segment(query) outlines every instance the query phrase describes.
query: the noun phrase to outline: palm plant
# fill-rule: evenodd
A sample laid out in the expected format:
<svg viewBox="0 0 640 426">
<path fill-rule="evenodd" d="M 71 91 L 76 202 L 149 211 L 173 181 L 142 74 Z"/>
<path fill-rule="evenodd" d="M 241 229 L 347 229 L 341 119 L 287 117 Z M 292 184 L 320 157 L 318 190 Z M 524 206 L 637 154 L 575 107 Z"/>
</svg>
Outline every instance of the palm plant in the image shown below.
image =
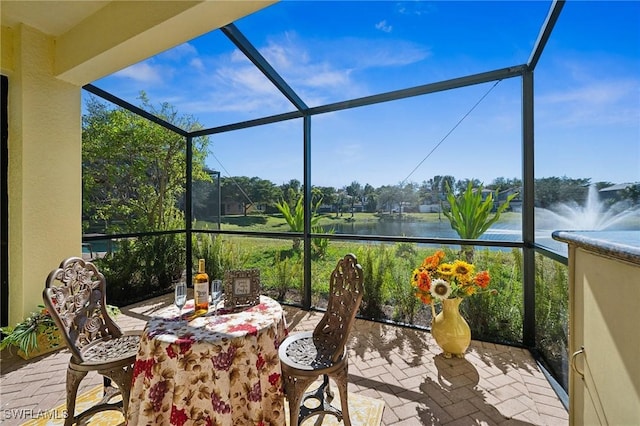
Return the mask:
<svg viewBox="0 0 640 426">
<path fill-rule="evenodd" d="M 276 206 L 283 215 L 290 228 L 290 232 L 298 232 L 300 233 L 304 231 L 304 211 L 303 196 L 300 196 L 297 201 L 295 207 L 292 211 L 288 203 L 284 200 L 275 204 Z M 322 200 L 321 198 L 316 204 L 312 206 L 311 226 L 312 228 L 316 226 L 320 218 L 316 213 L 317 210 Z M 299 253 L 300 249 L 301 238 L 293 238 L 293 250 Z"/>
<path fill-rule="evenodd" d="M 470 181 L 465 191 L 456 198 L 448 184 L 446 197 L 450 207 L 449 211 L 442 209 L 444 214 L 449 220 L 452 228 L 457 232 L 461 239 L 477 239 L 491 226 L 499 220 L 500 216 L 508 207 L 510 202 L 518 193 L 510 194 L 505 201 L 497 207 L 495 213 L 491 215 L 494 205 L 492 192 L 483 201 L 482 196 L 482 184 L 475 189 Z M 472 263 L 473 259 L 474 250 L 473 246 L 463 245 L 461 251 L 466 256 L 467 262 Z"/>
</svg>

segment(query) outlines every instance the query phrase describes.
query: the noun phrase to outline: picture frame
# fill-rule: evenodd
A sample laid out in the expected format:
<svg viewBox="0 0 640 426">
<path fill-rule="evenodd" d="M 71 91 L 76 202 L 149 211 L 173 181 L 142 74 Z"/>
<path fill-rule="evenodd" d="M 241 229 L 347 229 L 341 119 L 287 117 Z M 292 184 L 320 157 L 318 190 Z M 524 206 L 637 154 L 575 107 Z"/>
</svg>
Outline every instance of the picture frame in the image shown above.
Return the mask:
<svg viewBox="0 0 640 426">
<path fill-rule="evenodd" d="M 259 269 L 248 269 L 246 270 L 231 270 L 225 271 L 223 286 L 224 286 L 224 307 L 227 309 L 233 309 L 249 307 L 259 304 L 260 296 L 260 273 Z"/>
</svg>

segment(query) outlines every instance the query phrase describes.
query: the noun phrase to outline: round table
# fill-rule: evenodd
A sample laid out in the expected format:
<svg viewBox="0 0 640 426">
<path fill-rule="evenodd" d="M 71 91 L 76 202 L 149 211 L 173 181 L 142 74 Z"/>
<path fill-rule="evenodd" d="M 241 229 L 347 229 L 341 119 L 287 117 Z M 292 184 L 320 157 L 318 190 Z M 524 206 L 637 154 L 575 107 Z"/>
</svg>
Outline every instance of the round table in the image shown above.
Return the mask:
<svg viewBox="0 0 640 426">
<path fill-rule="evenodd" d="M 171 306 L 160 311 L 146 324 L 135 363 L 127 419 L 128 425 L 285 425 L 285 417 L 278 346 L 287 333 L 283 309 L 277 302 L 263 295 L 258 305 L 236 312 L 215 314 L 212 307 L 205 316 L 188 319 L 193 312 L 193 300 L 189 301 L 185 307 L 187 312 L 180 318 L 178 308 Z"/>
</svg>

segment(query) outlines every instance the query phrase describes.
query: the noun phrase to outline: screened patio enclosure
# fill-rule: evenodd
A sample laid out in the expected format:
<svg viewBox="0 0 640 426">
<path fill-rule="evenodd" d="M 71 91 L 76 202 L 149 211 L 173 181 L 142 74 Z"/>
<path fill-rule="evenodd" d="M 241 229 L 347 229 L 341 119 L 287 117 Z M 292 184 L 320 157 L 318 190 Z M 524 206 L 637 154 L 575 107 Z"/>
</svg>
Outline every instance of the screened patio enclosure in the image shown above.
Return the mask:
<svg viewBox="0 0 640 426">
<path fill-rule="evenodd" d="M 629 173 L 630 178 L 602 177 L 581 158 L 574 139 L 595 132 L 587 125 L 558 130 L 558 123 L 577 118 L 557 115 L 551 94 L 538 99 L 538 86 L 550 90 L 565 81 L 546 58 L 562 56 L 566 40 L 588 44 L 607 31 L 633 32 L 633 28 L 600 22 L 595 31 L 592 25 L 603 7 L 624 16 L 619 4 L 556 1 L 550 2 L 281 2 L 174 49 L 84 87 L 87 93 L 148 120 L 154 126 L 177 135 L 184 140 L 184 194 L 175 203 L 184 216 L 183 223 L 144 229 L 111 228 L 90 220 L 83 242 L 113 255 L 130 241 L 146 241 L 148 251 L 160 249 L 163 238 L 182 238 L 184 248 L 169 260 L 180 259 L 190 283 L 194 258 L 204 256 L 203 244 L 237 256 L 224 265 L 261 268 L 264 286 L 282 301 L 310 309 L 323 309 L 323 255 L 354 251 L 364 267 L 377 270 L 370 278 L 369 302 L 360 317 L 428 329 L 429 310 L 416 305 L 408 280 L 417 258 L 440 247 L 456 254 L 462 247 L 473 246 L 478 265 L 499 265 L 492 273 L 500 299 L 498 308 L 485 302 L 466 308 L 472 317 L 483 310 L 498 309 L 500 318 L 474 331 L 473 338 L 530 348 L 557 381 L 560 395 L 566 390 L 567 362 L 566 330 L 567 306 L 566 248 L 550 239 L 558 224 L 538 219 L 542 203 L 536 186 L 558 176 L 580 178 L 585 199 L 587 185 L 606 181 L 614 184 L 640 181 L 638 169 Z M 444 181 L 460 191 L 469 183 L 492 188 L 498 206 L 510 194 L 517 194 L 502 220 L 475 239 L 461 239 L 443 213 Z M 285 199 L 289 190 L 302 199 L 302 229 L 268 225 L 279 212 L 272 205 Z M 616 161 L 638 161 L 637 123 L 622 122 L 616 141 L 630 148 L 627 158 L 600 152 L 603 168 Z M 167 103 L 197 118 L 198 126 L 182 127 L 168 116 L 138 105 L 141 89 L 152 103 Z M 254 181 L 269 181 L 281 191 L 271 201 L 249 190 Z M 637 209 L 614 229 L 638 229 Z M 194 171 L 194 159 L 207 139 L 204 161 Z M 269 263 L 250 257 L 249 250 L 263 251 Z M 184 68 L 168 69 L 174 58 L 183 58 Z M 292 241 L 300 244 L 299 258 L 292 254 Z M 409 39 L 415 27 L 425 38 Z M 315 221 L 318 215 L 326 217 L 322 226 Z M 202 169 L 212 178 L 202 181 Z"/>
</svg>

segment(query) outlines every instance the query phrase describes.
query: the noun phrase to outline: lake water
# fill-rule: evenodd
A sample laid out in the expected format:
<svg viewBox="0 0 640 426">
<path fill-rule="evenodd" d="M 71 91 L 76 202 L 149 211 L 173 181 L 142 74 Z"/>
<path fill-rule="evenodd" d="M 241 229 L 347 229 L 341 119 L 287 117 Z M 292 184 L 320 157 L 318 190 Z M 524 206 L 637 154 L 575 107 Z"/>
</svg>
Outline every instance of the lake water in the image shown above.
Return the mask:
<svg viewBox="0 0 640 426">
<path fill-rule="evenodd" d="M 328 232 L 332 227 L 337 234 L 397 236 L 432 238 L 446 238 L 455 239 L 459 238 L 458 234 L 452 229 L 448 220 L 445 219 L 438 222 L 417 222 L 395 221 L 373 221 L 362 223 L 342 223 L 324 227 Z M 506 224 L 499 224 L 491 228 L 480 237 L 481 240 L 518 242 L 521 241 L 521 231 L 516 228 L 520 225 L 508 223 Z"/>
<path fill-rule="evenodd" d="M 423 221 L 413 222 L 388 220 L 384 221 L 373 220 L 365 223 L 341 223 L 323 227 L 328 232 L 332 227 L 336 234 L 347 234 L 373 236 L 377 235 L 384 236 L 398 236 L 432 238 L 459 239 L 457 232 L 452 229 L 448 220 L 446 218 L 437 222 L 427 222 Z M 496 224 L 487 230 L 478 240 L 485 241 L 522 242 L 521 224 L 518 220 L 511 222 L 504 222 Z M 567 244 L 553 240 L 551 236 L 552 230 L 542 230 L 536 233 L 536 242 L 554 252 L 567 256 Z M 499 246 L 491 249 L 500 250 Z"/>
</svg>

